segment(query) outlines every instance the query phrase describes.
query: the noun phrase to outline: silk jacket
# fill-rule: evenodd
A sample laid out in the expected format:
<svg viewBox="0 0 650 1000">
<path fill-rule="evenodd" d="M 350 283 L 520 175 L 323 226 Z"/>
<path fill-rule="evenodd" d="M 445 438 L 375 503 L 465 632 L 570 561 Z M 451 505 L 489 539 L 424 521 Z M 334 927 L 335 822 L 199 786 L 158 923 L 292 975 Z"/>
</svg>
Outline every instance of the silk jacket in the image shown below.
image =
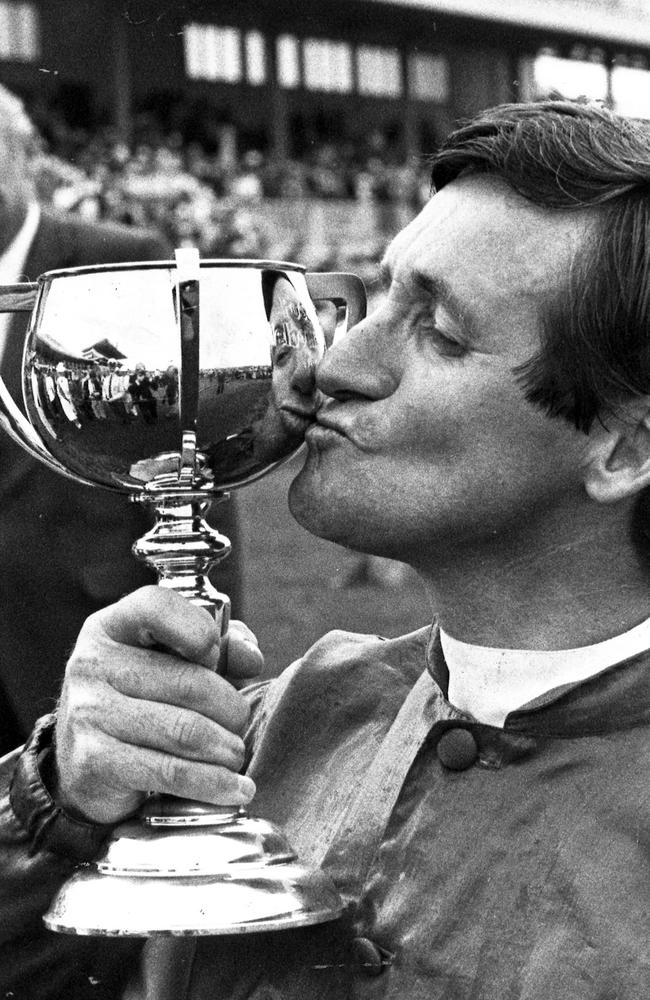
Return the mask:
<svg viewBox="0 0 650 1000">
<path fill-rule="evenodd" d="M 70 856 L 91 857 L 105 831 L 78 823 L 54 809 L 40 780 L 49 760 L 46 725 L 21 756 L 16 752 L 2 761 L 0 942 L 0 984 L 16 998 L 81 1000 L 123 996 L 133 1000 L 339 1000 L 343 998 L 405 1000 L 640 1000 L 650 995 L 650 799 L 647 776 L 650 728 L 650 655 L 638 657 L 579 684 L 559 688 L 508 716 L 503 730 L 476 722 L 446 701 L 447 673 L 436 633 L 425 630 L 391 641 L 333 632 L 276 681 L 251 687 L 250 772 L 259 786 L 254 811 L 282 824 L 301 856 L 331 872 L 347 904 L 341 920 L 299 930 L 225 938 L 125 940 L 60 937 L 41 930 L 38 917 L 57 885 L 74 866 Z"/>
</svg>

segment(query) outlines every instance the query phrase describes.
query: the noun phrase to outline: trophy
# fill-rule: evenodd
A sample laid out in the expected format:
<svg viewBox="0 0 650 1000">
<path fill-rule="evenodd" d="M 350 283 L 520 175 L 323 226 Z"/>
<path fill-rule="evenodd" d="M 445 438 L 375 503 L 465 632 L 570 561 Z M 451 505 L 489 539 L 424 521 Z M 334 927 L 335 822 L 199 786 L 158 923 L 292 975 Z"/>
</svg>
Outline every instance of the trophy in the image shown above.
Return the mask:
<svg viewBox="0 0 650 1000">
<path fill-rule="evenodd" d="M 315 303 L 332 303 L 348 327 L 366 314 L 363 282 L 353 275 L 307 273 L 300 265 L 270 261 L 200 260 L 196 249 L 177 250 L 174 261 L 83 267 L 47 272 L 34 284 L 0 288 L 0 311 L 31 311 L 22 364 L 24 410 L 16 404 L 0 379 L 0 425 L 32 455 L 60 473 L 88 485 L 118 491 L 151 508 L 156 518 L 152 529 L 133 545 L 134 554 L 156 570 L 160 584 L 211 611 L 223 636 L 228 630 L 229 600 L 209 583 L 208 570 L 230 552 L 230 542 L 204 520 L 210 503 L 264 475 L 296 454 L 315 411 L 314 369 L 326 346 Z M 75 934 L 152 936 L 245 933 L 317 924 L 338 917 L 343 904 L 326 874 L 301 864 L 281 830 L 238 807 L 219 807 L 169 796 L 149 795 L 137 816 L 115 828 L 101 856 L 91 865 L 80 867 L 60 890 L 44 919 L 50 930 Z"/>
</svg>

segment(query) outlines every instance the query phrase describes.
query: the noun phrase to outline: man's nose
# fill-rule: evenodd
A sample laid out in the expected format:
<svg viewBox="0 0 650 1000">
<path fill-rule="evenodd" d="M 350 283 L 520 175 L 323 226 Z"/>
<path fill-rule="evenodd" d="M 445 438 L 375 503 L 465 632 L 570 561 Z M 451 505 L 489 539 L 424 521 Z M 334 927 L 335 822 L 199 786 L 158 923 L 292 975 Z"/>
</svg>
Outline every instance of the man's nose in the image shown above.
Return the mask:
<svg viewBox="0 0 650 1000">
<path fill-rule="evenodd" d="M 388 318 L 383 310 L 377 310 L 363 320 L 344 335 L 326 352 L 316 371 L 316 385 L 325 395 L 340 399 L 359 397 L 374 399 L 384 398 L 393 392 L 398 380 L 389 331 Z"/>
<path fill-rule="evenodd" d="M 316 361 L 311 351 L 307 348 L 300 348 L 296 348 L 295 365 L 291 377 L 291 388 L 301 394 L 307 396 L 313 394 L 315 389 L 316 377 Z"/>
</svg>

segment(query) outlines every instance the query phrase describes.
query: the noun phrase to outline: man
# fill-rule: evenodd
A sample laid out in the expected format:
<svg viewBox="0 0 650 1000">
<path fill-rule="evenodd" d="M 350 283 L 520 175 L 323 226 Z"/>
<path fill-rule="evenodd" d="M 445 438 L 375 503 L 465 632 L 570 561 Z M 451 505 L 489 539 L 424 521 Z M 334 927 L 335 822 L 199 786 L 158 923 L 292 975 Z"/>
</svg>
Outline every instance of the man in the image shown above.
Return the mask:
<svg viewBox="0 0 650 1000">
<path fill-rule="evenodd" d="M 650 477 L 648 341 L 650 126 L 627 122 L 602 109 L 562 103 L 497 108 L 452 134 L 434 162 L 435 197 L 396 239 L 385 256 L 386 297 L 377 310 L 331 349 L 315 375 L 322 405 L 307 435 L 308 456 L 290 491 L 291 511 L 312 532 L 362 550 L 407 561 L 420 571 L 440 623 L 398 640 L 330 633 L 278 679 L 238 693 L 210 671 L 218 645 L 206 615 L 158 590 L 142 590 L 87 622 L 69 664 L 57 719 L 44 722 L 25 752 L 3 762 L 5 786 L 13 773 L 12 805 L 3 799 L 3 902 L 4 952 L 18 948 L 36 995 L 90 996 L 74 969 L 101 979 L 106 995 L 157 998 L 315 998 L 370 997 L 449 1000 L 640 1000 L 650 989 L 647 762 L 650 730 L 650 600 L 643 506 Z M 256 784 L 255 810 L 284 826 L 299 853 L 332 874 L 348 905 L 343 920 L 300 930 L 219 938 L 61 944 L 38 930 L 38 914 L 77 859 L 89 859 L 108 828 L 136 808 L 148 788 L 220 803 L 248 802 Z M 254 674 L 259 662 L 244 633 L 235 633 L 229 667 L 238 677 Z M 16 994 L 27 980 L 18 968 L 7 982 Z"/>
<path fill-rule="evenodd" d="M 65 663 L 83 621 L 89 614 L 138 586 L 151 581 L 151 573 L 131 556 L 131 543 L 151 526 L 146 513 L 122 497 L 81 487 L 54 474 L 26 454 L 3 434 L 0 439 L 0 566 L 0 606 L 0 752 L 7 752 L 26 738 L 38 716 L 52 707 L 59 689 Z M 107 223 L 95 224 L 39 207 L 33 194 L 32 165 L 37 137 L 20 101 L 4 89 L 0 89 L 0 284 L 34 279 L 47 270 L 81 265 L 170 258 L 172 249 L 156 234 Z M 0 363 L 3 377 L 15 400 L 21 399 L 21 360 L 27 316 L 0 314 Z M 240 600 L 237 559 L 219 569 L 218 585 L 230 594 L 236 608 Z M 224 503 L 219 510 L 219 525 L 230 537 L 238 531 L 233 512 Z"/>
<path fill-rule="evenodd" d="M 129 411 L 127 407 L 127 391 L 128 377 L 119 371 L 115 360 L 108 360 L 108 371 L 104 378 L 102 388 L 102 396 L 107 408 L 113 419 L 124 424 L 129 422 Z"/>
</svg>

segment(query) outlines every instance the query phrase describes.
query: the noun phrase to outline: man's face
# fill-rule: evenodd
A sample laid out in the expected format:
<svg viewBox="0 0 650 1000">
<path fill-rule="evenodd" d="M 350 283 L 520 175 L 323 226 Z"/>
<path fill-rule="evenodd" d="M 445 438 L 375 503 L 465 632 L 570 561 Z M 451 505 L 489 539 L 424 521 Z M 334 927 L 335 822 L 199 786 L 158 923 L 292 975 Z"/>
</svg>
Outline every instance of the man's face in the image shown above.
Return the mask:
<svg viewBox="0 0 650 1000">
<path fill-rule="evenodd" d="M 446 550 L 542 525 L 550 526 L 555 516 L 570 516 L 585 499 L 581 475 L 587 439 L 563 421 L 549 418 L 527 401 L 513 371 L 539 348 L 542 308 L 562 288 L 574 255 L 594 218 L 583 212 L 557 212 L 532 206 L 495 177 L 463 177 L 442 190 L 394 241 L 385 256 L 386 294 L 376 310 L 328 352 L 317 373 L 318 386 L 329 397 L 307 435 L 308 457 L 292 486 L 289 505 L 299 522 L 317 534 L 345 544 L 423 565 Z"/>
</svg>

